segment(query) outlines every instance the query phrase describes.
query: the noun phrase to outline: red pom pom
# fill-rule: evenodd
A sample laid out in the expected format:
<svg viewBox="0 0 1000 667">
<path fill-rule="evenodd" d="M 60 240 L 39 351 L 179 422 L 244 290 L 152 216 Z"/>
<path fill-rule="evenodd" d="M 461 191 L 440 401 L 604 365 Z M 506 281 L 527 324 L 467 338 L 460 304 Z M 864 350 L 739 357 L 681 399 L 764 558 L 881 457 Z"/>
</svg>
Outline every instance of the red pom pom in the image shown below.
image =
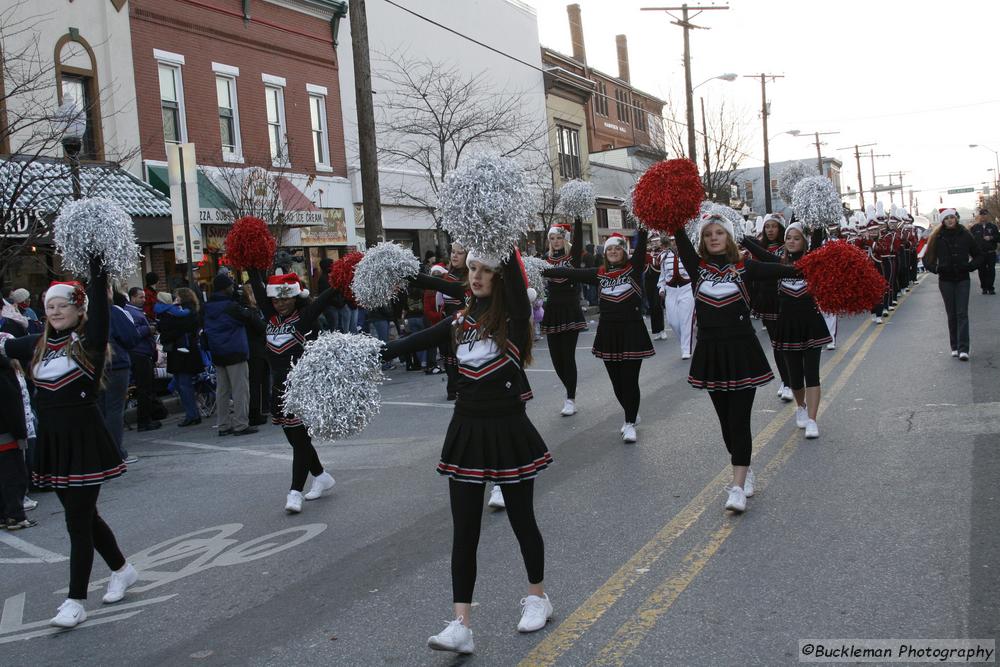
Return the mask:
<svg viewBox="0 0 1000 667">
<path fill-rule="evenodd" d="M 681 231 L 689 221 L 698 215 L 700 205 L 704 198 L 704 188 L 699 175 L 697 166 L 691 161 L 686 159 L 673 159 L 656 163 L 645 172 L 637 183 L 633 197 L 633 210 L 636 217 L 648 227 L 673 234 Z"/>
<path fill-rule="evenodd" d="M 226 255 L 233 266 L 245 269 L 252 269 L 269 270 L 271 266 L 277 245 L 276 241 L 269 231 L 264 221 L 252 216 L 245 216 L 235 221 L 225 240 Z"/>
<path fill-rule="evenodd" d="M 358 263 L 364 256 L 362 252 L 354 251 L 342 257 L 332 264 L 329 274 L 329 282 L 331 287 L 339 289 L 347 301 L 352 304 L 355 304 L 354 296 L 350 286 L 353 280 L 355 268 Z"/>
<path fill-rule="evenodd" d="M 881 301 L 888 286 L 880 272 L 876 270 L 869 257 L 864 251 L 844 241 L 830 241 L 814 251 L 808 253 L 795 264 L 803 273 L 811 295 L 821 311 L 828 314 L 849 315 L 867 312 L 876 304 Z"/>
</svg>

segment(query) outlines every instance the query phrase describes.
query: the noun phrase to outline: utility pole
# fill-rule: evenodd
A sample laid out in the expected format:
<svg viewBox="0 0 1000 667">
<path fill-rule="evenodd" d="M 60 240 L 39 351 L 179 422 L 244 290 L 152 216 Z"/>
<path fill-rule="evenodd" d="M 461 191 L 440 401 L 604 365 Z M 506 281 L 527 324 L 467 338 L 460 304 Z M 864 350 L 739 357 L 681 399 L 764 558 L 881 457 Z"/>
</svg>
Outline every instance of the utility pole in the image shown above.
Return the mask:
<svg viewBox="0 0 1000 667">
<path fill-rule="evenodd" d="M 709 192 L 709 199 L 714 201 L 715 193 L 712 191 L 708 140 L 707 127 L 704 104 L 704 99 L 702 96 L 700 99 L 701 114 L 703 129 L 704 151 L 705 173 L 705 179 Z"/>
<path fill-rule="evenodd" d="M 761 85 L 762 104 L 761 111 L 763 130 L 763 145 L 764 161 L 763 174 L 765 198 L 765 213 L 772 213 L 771 187 L 767 122 L 768 110 L 768 106 L 766 90 L 766 82 L 769 77 L 773 81 L 778 78 L 785 78 L 780 75 L 762 73 L 758 75 L 744 75 L 744 78 L 759 78 Z"/>
<path fill-rule="evenodd" d="M 873 144 L 858 145 L 854 145 L 854 155 L 856 160 L 858 184 L 858 190 L 860 201 L 860 207 L 863 212 L 865 208 L 864 193 L 861 169 L 860 154 L 860 147 L 870 147 L 878 144 L 872 143 Z M 836 150 L 846 150 L 851 147 L 844 147 Z"/>
<path fill-rule="evenodd" d="M 891 154 L 883 154 L 875 155 L 873 148 L 870 151 L 872 178 L 872 185 L 873 203 L 878 203 L 876 178 L 875 167 L 875 157 L 891 157 Z"/>
<path fill-rule="evenodd" d="M 817 166 L 819 175 L 824 175 L 821 148 L 820 135 L 826 135 L 839 134 L 839 131 L 834 131 L 830 132 L 813 132 L 815 139 L 814 143 L 816 147 L 817 155 Z"/>
<path fill-rule="evenodd" d="M 728 10 L 729 6 L 691 6 L 683 4 L 679 7 L 653 7 L 641 8 L 641 11 L 664 11 L 673 18 L 672 24 L 683 28 L 683 60 L 685 75 L 686 117 L 688 140 L 688 158 L 696 162 L 696 154 L 697 150 L 694 115 L 692 78 L 690 58 L 690 48 L 689 31 L 693 29 L 709 29 L 703 26 L 698 26 L 690 23 L 690 19 L 695 17 L 704 11 L 715 10 Z M 672 12 L 681 11 L 681 17 L 676 16 Z M 696 12 L 693 16 L 688 14 L 691 10 Z"/>
<path fill-rule="evenodd" d="M 365 4 L 365 0 L 349 0 L 349 6 L 357 108 L 357 118 L 359 137 L 359 156 L 361 169 L 363 205 L 366 249 L 372 247 L 385 238 L 382 225 L 376 137 L 373 104 L 368 33 Z"/>
</svg>

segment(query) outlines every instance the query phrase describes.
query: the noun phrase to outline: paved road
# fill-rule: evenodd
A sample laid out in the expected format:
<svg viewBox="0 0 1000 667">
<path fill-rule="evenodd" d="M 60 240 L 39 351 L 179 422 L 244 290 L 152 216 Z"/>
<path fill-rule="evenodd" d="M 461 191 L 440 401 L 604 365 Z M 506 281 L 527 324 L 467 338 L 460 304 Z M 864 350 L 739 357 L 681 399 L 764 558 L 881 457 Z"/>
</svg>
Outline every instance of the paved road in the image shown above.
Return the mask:
<svg viewBox="0 0 1000 667">
<path fill-rule="evenodd" d="M 91 620 L 73 632 L 53 633 L 45 623 L 65 595 L 68 547 L 59 506 L 52 494 L 39 494 L 38 528 L 0 536 L 0 644 L 3 665 L 93 664 L 106 665 L 695 665 L 796 664 L 798 638 L 909 637 L 940 638 L 995 637 L 1000 626 L 1000 545 L 997 482 L 1000 477 L 1000 300 L 972 294 L 972 362 L 963 364 L 949 357 L 944 316 L 934 277 L 929 277 L 881 327 L 862 317 L 842 322 L 838 351 L 824 352 L 822 438 L 805 442 L 771 387 L 759 392 L 753 417 L 759 489 L 746 514 L 735 518 L 722 512 L 728 463 L 708 397 L 687 387 L 675 340 L 657 342 L 657 356 L 643 365 L 640 444 L 625 447 L 616 434 L 622 418 L 601 365 L 581 348 L 580 414 L 559 418 L 562 396 L 546 352 L 537 348 L 530 413 L 557 460 L 537 481 L 537 510 L 547 547 L 547 585 L 557 614 L 546 630 L 526 637 L 514 631 L 525 581 L 515 540 L 503 513 L 489 513 L 484 522 L 474 620 L 477 655 L 464 659 L 428 651 L 423 642 L 450 617 L 449 547 L 451 530 L 445 482 L 432 471 L 450 412 L 441 378 L 396 371 L 385 388 L 383 415 L 357 439 L 321 445 L 320 455 L 338 479 L 333 496 L 307 504 L 302 514 L 288 517 L 282 510 L 290 472 L 290 450 L 274 426 L 241 441 L 216 437 L 210 425 L 129 435 L 128 449 L 142 458 L 125 477 L 104 487 L 100 508 L 143 577 L 124 603 L 101 608 L 99 591 L 90 595 Z M 95 585 L 109 574 L 97 559 Z"/>
</svg>

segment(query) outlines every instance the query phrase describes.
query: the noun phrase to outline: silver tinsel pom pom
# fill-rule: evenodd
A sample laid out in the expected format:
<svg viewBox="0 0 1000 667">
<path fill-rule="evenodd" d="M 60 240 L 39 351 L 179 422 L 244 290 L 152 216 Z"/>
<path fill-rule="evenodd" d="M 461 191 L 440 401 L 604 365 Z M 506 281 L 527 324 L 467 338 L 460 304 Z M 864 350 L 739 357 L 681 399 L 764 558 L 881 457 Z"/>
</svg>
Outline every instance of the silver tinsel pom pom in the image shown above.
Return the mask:
<svg viewBox="0 0 1000 667">
<path fill-rule="evenodd" d="M 594 196 L 594 189 L 591 183 L 577 179 L 566 182 L 559 190 L 558 211 L 571 218 L 579 217 L 585 220 L 595 215 L 596 211 Z"/>
<path fill-rule="evenodd" d="M 64 269 L 80 277 L 89 276 L 91 257 L 97 257 L 112 280 L 120 280 L 133 276 L 138 269 L 140 250 L 136 242 L 132 219 L 118 203 L 106 198 L 95 197 L 68 202 L 64 205 L 54 222 L 54 241 Z"/>
<path fill-rule="evenodd" d="M 510 256 L 514 242 L 527 232 L 535 216 L 533 199 L 522 169 L 514 160 L 494 155 L 484 155 L 471 159 L 447 174 L 439 195 L 439 209 L 443 217 L 442 225 L 458 243 L 483 255 L 504 260 Z"/>
<path fill-rule="evenodd" d="M 287 411 L 301 419 L 311 437 L 323 440 L 336 440 L 346 438 L 363 430 L 380 410 L 379 386 L 383 383 L 380 355 L 383 343 L 375 337 L 362 334 L 345 334 L 338 332 L 323 332 L 317 340 L 306 343 L 304 353 L 291 369 L 285 381 L 284 405 Z"/>
<path fill-rule="evenodd" d="M 830 224 L 839 223 L 843 216 L 843 210 L 840 198 L 832 181 L 824 176 L 817 175 L 804 178 L 796 185 L 793 195 L 792 203 L 798 220 L 808 229 L 813 229 Z"/>
<path fill-rule="evenodd" d="M 538 298 L 546 299 L 545 279 L 542 274 L 543 269 L 550 268 L 550 264 L 541 258 L 524 256 L 522 257 L 527 277 L 527 287 L 535 290 Z"/>
<path fill-rule="evenodd" d="M 801 162 L 794 162 L 782 170 L 778 176 L 778 191 L 779 195 L 783 201 L 790 205 L 792 204 L 794 189 L 798 182 L 807 177 L 816 175 L 816 171 L 805 164 Z"/>
<path fill-rule="evenodd" d="M 364 256 L 355 267 L 351 290 L 357 303 L 368 310 L 386 305 L 394 298 L 397 293 L 406 289 L 406 279 L 419 273 L 419 260 L 411 251 L 391 242 L 381 242 L 365 252 Z"/>
</svg>

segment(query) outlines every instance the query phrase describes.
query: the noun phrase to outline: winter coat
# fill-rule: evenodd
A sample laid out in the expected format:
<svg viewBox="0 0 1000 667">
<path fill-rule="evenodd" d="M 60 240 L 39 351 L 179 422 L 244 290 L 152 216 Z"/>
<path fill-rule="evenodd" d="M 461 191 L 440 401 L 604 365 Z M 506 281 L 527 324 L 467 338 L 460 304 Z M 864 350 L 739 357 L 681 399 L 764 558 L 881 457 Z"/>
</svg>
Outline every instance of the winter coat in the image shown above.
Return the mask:
<svg viewBox="0 0 1000 667">
<path fill-rule="evenodd" d="M 159 315 L 159 328 L 161 340 L 172 348 L 167 351 L 167 371 L 172 374 L 182 373 L 194 375 L 200 373 L 204 368 L 198 338 L 200 326 L 198 314 L 192 312 L 185 316 L 178 316 L 166 310 Z M 184 348 L 186 353 L 177 348 Z"/>
<path fill-rule="evenodd" d="M 965 227 L 959 225 L 952 229 L 941 229 L 934 240 L 933 254 L 929 251 L 924 257 L 925 268 L 929 271 L 938 274 L 940 280 L 947 282 L 960 282 L 969 280 L 969 273 L 977 269 L 982 263 L 984 256 L 972 235 Z"/>
<path fill-rule="evenodd" d="M 110 329 L 109 341 L 112 351 L 108 367 L 113 370 L 131 369 L 131 361 L 129 354 L 140 342 L 140 336 L 129 314 L 121 306 L 111 306 Z"/>
<path fill-rule="evenodd" d="M 139 354 L 155 359 L 156 353 L 155 343 L 152 330 L 148 320 L 143 310 L 133 305 L 129 304 L 124 307 L 130 317 L 139 337 L 139 342 L 130 350 L 134 354 Z"/>
<path fill-rule="evenodd" d="M 972 226 L 970 230 L 980 249 L 985 253 L 996 253 L 1000 239 L 1000 229 L 994 222 L 984 222 Z M 988 241 L 986 237 L 989 237 Z"/>
<path fill-rule="evenodd" d="M 222 293 L 214 293 L 204 305 L 204 333 L 208 351 L 212 354 L 213 363 L 217 366 L 225 366 L 237 364 L 246 361 L 249 356 L 249 348 L 245 324 L 250 315 L 233 300 L 232 296 Z"/>
</svg>

